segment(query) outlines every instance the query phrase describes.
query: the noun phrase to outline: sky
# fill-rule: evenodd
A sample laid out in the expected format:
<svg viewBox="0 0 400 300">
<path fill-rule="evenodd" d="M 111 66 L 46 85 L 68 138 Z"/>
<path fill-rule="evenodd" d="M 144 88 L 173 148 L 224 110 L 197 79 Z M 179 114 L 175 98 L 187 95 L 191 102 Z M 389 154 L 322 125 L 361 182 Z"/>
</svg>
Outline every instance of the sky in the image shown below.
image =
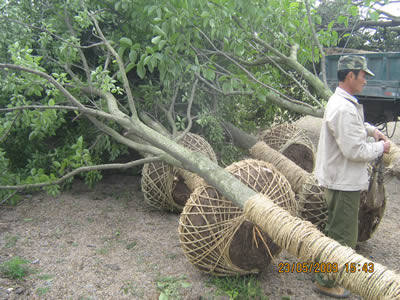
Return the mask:
<svg viewBox="0 0 400 300">
<path fill-rule="evenodd" d="M 389 1 L 389 4 L 386 5 L 381 9 L 393 15 L 400 17 L 400 3 L 396 1 Z"/>
</svg>

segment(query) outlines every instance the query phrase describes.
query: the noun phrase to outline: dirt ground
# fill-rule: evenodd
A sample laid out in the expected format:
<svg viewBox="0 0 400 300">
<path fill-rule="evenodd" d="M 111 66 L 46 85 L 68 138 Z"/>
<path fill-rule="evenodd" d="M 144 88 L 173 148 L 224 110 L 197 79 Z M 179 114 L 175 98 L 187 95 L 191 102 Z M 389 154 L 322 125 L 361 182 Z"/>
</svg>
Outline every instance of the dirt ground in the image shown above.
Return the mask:
<svg viewBox="0 0 400 300">
<path fill-rule="evenodd" d="M 190 283 L 190 287 L 181 284 L 178 289 L 184 299 L 229 299 L 229 297 L 215 297 L 215 288 L 208 283 L 210 276 L 200 272 L 188 262 L 180 248 L 178 234 L 178 214 L 158 211 L 146 205 L 140 190 L 140 178 L 136 176 L 120 175 L 109 175 L 93 189 L 88 188 L 81 181 L 76 181 L 71 189 L 54 198 L 43 193 L 25 195 L 24 200 L 17 207 L 0 207 L 0 263 L 16 256 L 23 257 L 29 261 L 29 267 L 36 271 L 21 282 L 0 277 L 0 299 L 158 299 L 159 295 L 157 284 L 168 278 L 174 278 L 177 283 L 185 275 L 184 281 Z M 398 179 L 392 179 L 385 184 L 389 197 L 384 217 L 372 238 L 361 245 L 357 252 L 400 273 L 400 259 L 399 255 L 400 237 L 400 187 Z M 283 251 L 268 268 L 258 276 L 264 293 L 272 299 L 319 299 L 326 299 L 312 291 L 312 275 L 300 273 L 278 273 L 278 262 L 297 262 L 296 258 Z M 298 125 L 307 130 L 314 142 L 317 142 L 317 121 L 312 119 L 299 121 Z M 362 299 L 357 296 L 353 296 L 349 299 Z M 399 144 L 398 135 L 393 140 Z"/>
</svg>

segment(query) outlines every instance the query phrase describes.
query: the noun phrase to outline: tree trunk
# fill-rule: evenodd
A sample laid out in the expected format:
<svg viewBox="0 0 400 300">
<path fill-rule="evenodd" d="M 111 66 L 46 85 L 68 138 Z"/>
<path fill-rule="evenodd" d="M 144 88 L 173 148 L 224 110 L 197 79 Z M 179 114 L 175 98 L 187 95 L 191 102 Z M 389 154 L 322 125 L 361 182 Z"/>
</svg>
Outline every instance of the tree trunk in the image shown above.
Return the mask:
<svg viewBox="0 0 400 300">
<path fill-rule="evenodd" d="M 152 130 L 139 121 L 133 121 L 131 129 L 137 135 L 147 140 L 153 145 L 162 150 L 181 163 L 182 167 L 201 176 L 209 184 L 217 188 L 219 192 L 236 205 L 244 210 L 245 216 L 268 234 L 275 243 L 297 257 L 304 262 L 315 262 L 318 256 L 320 262 L 337 264 L 339 272 L 326 274 L 333 279 L 337 279 L 340 284 L 357 294 L 369 299 L 384 297 L 393 298 L 400 297 L 400 276 L 386 267 L 371 261 L 358 254 L 352 249 L 341 245 L 337 242 L 325 236 L 311 223 L 292 216 L 285 210 L 276 205 L 266 197 L 255 192 L 215 163 L 198 153 L 193 153 L 162 135 Z M 353 273 L 345 273 L 344 265 L 350 262 L 374 265 L 374 273 L 361 272 Z M 257 139 L 249 139 L 255 143 Z"/>
</svg>

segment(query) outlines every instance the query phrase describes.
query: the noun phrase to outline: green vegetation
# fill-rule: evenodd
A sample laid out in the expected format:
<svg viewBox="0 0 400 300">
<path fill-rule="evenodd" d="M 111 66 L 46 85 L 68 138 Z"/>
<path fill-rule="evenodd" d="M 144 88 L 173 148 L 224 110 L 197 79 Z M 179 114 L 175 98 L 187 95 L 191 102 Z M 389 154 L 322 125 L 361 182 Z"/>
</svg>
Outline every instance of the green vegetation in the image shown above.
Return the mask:
<svg viewBox="0 0 400 300">
<path fill-rule="evenodd" d="M 16 246 L 18 239 L 19 241 L 19 236 L 13 236 L 7 235 L 5 238 L 6 242 L 4 246 L 4 248 L 12 248 Z"/>
<path fill-rule="evenodd" d="M 0 271 L 2 274 L 4 276 L 11 279 L 23 279 L 24 277 L 29 275 L 32 271 L 27 264 L 30 262 L 26 260 L 17 256 L 7 261 L 3 262 L 0 266 Z"/>
<path fill-rule="evenodd" d="M 50 287 L 40 287 L 36 289 L 36 294 L 39 296 L 44 296 L 50 289 Z"/>
<path fill-rule="evenodd" d="M 182 289 L 188 288 L 192 285 L 190 283 L 186 281 L 186 276 L 182 275 L 183 276 L 174 277 L 170 276 L 164 277 L 162 277 L 156 280 L 157 288 L 160 292 L 159 300 L 165 300 L 180 299 L 182 295 L 181 296 Z"/>
<path fill-rule="evenodd" d="M 274 0 L 252 1 L 222 0 L 170 1 L 146 0 L 130 1 L 124 0 L 52 1 L 52 5 L 42 0 L 0 0 L 0 63 L 9 63 L 48 74 L 85 106 L 109 112 L 105 94 L 114 98 L 122 112 L 129 114 L 127 91 L 123 89 L 122 74 L 115 59 L 106 50 L 94 28 L 95 19 L 122 60 L 139 115 L 144 113 L 161 123 L 171 132 L 185 129 L 192 120 L 191 131 L 205 136 L 216 151 L 220 164 L 224 166 L 243 157 L 244 153 L 233 146 L 231 137 L 227 135 L 221 121 L 229 121 L 250 133 L 276 122 L 294 120 L 304 114 L 317 114 L 327 98 L 317 76 L 307 78 L 306 73 L 317 75 L 322 54 L 317 42 L 324 48 L 351 44 L 361 48 L 381 47 L 384 38 L 386 49 L 398 49 L 399 37 L 387 27 L 376 30 L 352 30 L 350 36 L 349 28 L 365 24 L 364 17 L 377 21 L 382 13 L 376 9 L 377 1 L 363 1 L 364 9 L 349 1 L 289 1 Z M 19 108 L 31 105 L 43 106 L 39 109 L 27 108 L 0 113 L 0 185 L 13 185 L 51 183 L 79 168 L 113 162 L 119 159 L 129 160 L 139 154 L 97 127 L 77 110 L 47 108 L 70 104 L 63 93 L 47 80 L 35 74 L 2 68 L 0 74 L 0 108 Z M 90 170 L 70 177 L 60 184 L 43 187 L 49 193 L 56 196 L 61 189 L 70 187 L 74 176 L 82 177 L 91 187 L 102 178 L 102 170 Z M 9 190 L 0 190 L 0 203 L 5 199 L 12 205 L 20 199 Z M 120 124 L 99 118 L 103 124 L 122 135 L 124 130 Z M 129 172 L 139 174 L 141 166 L 137 166 Z"/>
<path fill-rule="evenodd" d="M 249 300 L 253 299 L 266 300 L 269 298 L 263 294 L 264 293 L 256 276 L 249 275 L 251 276 L 222 277 L 210 277 L 208 284 L 217 287 L 216 295 L 227 296 L 232 300 L 237 299 Z"/>
</svg>

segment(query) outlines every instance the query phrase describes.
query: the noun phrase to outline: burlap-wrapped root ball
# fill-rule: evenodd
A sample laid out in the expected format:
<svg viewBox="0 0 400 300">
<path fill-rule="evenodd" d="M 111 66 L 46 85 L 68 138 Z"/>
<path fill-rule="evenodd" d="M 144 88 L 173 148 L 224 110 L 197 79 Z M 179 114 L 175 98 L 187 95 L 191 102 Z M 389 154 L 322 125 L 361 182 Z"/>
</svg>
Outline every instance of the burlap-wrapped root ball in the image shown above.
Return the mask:
<svg viewBox="0 0 400 300">
<path fill-rule="evenodd" d="M 370 239 L 380 223 L 380 222 L 383 217 L 386 206 L 387 196 L 383 180 L 384 180 L 384 173 L 382 161 L 378 161 L 369 165 L 369 169 L 370 177 L 369 186 L 367 191 L 362 191 L 361 193 L 358 228 L 358 241 L 362 242 Z"/>
<path fill-rule="evenodd" d="M 297 200 L 299 205 L 299 216 L 304 219 L 309 221 L 315 225 L 321 230 L 323 230 L 326 224 L 328 216 L 327 207 L 324 194 L 324 189 L 317 184 L 317 180 L 313 174 L 309 175 L 303 184 L 301 192 L 296 195 Z"/>
<path fill-rule="evenodd" d="M 214 188 L 204 184 L 194 190 L 184 208 L 179 221 L 179 233 L 181 245 L 186 256 L 192 264 L 202 271 L 220 276 L 256 273 L 265 268 L 271 261 L 272 257 L 277 255 L 281 251 L 280 247 L 273 243 L 270 238 L 255 225 L 247 220 L 242 210 L 226 199 Z M 250 159 L 229 165 L 226 169 L 238 179 L 256 191 L 265 195 L 274 202 L 290 211 L 293 215 L 297 215 L 297 204 L 294 199 L 294 194 L 289 183 L 283 175 L 270 164 L 262 161 Z"/>
<path fill-rule="evenodd" d="M 179 212 L 182 211 L 184 205 L 189 197 L 191 192 L 179 174 L 178 169 L 163 162 L 152 162 L 144 165 L 142 172 L 141 187 L 144 194 L 144 200 L 151 206 L 163 210 Z M 218 162 L 215 153 L 209 143 L 201 136 L 191 133 L 187 133 L 178 143 L 193 151 L 202 153 L 206 155 L 215 162 Z"/>
<path fill-rule="evenodd" d="M 315 148 L 312 142 L 308 137 L 304 130 L 290 123 L 284 123 L 262 131 L 259 135 L 259 140 L 263 141 L 272 148 L 280 152 L 308 172 L 312 172 L 315 165 Z"/>
<path fill-rule="evenodd" d="M 383 181 L 383 167 L 379 164 L 373 163 L 369 165 L 369 185 L 368 190 L 361 192 L 358 222 L 358 242 L 362 242 L 368 240 L 376 230 L 384 214 L 387 196 Z M 310 176 L 303 185 L 303 189 L 297 196 L 296 194 L 299 205 L 299 215 L 303 218 L 309 221 L 315 225 L 321 230 L 323 230 L 326 224 L 328 216 L 327 209 L 327 205 L 324 196 L 324 189 L 318 185 L 314 176 Z"/>
</svg>

